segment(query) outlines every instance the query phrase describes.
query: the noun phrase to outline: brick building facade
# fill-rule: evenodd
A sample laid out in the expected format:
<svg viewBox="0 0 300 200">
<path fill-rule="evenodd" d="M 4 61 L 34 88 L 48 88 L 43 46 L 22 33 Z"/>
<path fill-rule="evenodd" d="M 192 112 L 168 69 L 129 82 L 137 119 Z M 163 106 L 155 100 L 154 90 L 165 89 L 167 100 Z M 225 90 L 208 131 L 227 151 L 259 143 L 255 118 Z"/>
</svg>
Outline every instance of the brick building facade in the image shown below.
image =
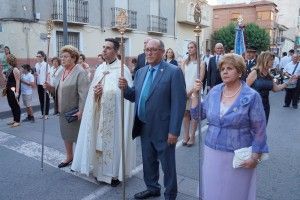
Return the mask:
<svg viewBox="0 0 300 200">
<path fill-rule="evenodd" d="M 213 6 L 213 31 L 218 30 L 224 26 L 226 26 L 231 22 L 236 22 L 240 14 L 243 18 L 243 24 L 255 23 L 261 27 L 266 29 L 270 36 L 271 40 L 270 49 L 276 42 L 277 34 L 277 29 L 276 16 L 278 12 L 277 6 L 275 3 L 268 1 L 260 1 L 258 2 L 253 2 L 248 4 L 244 3 L 234 4 L 229 4 L 219 5 Z"/>
</svg>

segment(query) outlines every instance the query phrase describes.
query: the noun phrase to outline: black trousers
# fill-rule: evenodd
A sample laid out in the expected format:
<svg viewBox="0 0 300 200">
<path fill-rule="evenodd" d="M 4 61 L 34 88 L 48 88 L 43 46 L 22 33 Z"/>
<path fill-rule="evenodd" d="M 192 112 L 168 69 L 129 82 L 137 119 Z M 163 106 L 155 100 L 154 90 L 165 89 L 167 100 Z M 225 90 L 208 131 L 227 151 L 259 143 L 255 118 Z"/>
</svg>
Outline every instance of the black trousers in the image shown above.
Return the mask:
<svg viewBox="0 0 300 200">
<path fill-rule="evenodd" d="M 40 105 L 42 116 L 44 113 L 44 91 L 45 91 L 42 85 L 38 85 L 38 93 Z M 46 91 L 46 106 L 45 115 L 49 115 L 49 111 L 50 101 L 49 95 Z"/>
<path fill-rule="evenodd" d="M 298 100 L 297 88 L 286 88 L 285 103 L 285 105 L 290 106 L 291 101 L 292 102 L 292 106 L 297 106 Z"/>
<path fill-rule="evenodd" d="M 300 92 L 300 79 L 297 80 L 296 92 L 297 98 L 299 102 Z"/>
<path fill-rule="evenodd" d="M 10 107 L 13 115 L 13 119 L 14 121 L 19 123 L 20 122 L 21 114 L 20 106 L 18 101 L 15 96 L 14 92 L 9 88 L 7 88 L 7 100 Z"/>
</svg>

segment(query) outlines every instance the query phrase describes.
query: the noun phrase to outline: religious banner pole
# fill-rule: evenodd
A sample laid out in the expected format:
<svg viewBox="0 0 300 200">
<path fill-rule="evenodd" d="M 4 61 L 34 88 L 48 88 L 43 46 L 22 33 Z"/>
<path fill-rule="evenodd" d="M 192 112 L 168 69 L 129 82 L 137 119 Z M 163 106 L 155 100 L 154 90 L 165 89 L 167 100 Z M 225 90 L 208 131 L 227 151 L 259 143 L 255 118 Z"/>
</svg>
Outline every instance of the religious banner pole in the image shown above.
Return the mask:
<svg viewBox="0 0 300 200">
<path fill-rule="evenodd" d="M 120 49 L 121 59 L 121 77 L 124 77 L 124 61 L 125 63 L 124 56 L 124 34 L 128 25 L 128 16 L 126 10 L 122 9 L 120 9 L 118 14 L 116 18 L 117 19 L 116 22 L 118 30 L 121 35 Z M 125 166 L 125 147 L 124 128 L 124 89 L 122 89 L 121 92 L 121 144 L 122 152 L 121 150 L 122 166 L 122 177 L 123 181 L 122 188 L 122 199 L 125 200 L 126 193 L 125 192 L 125 171 L 126 173 Z"/>
<path fill-rule="evenodd" d="M 196 39 L 197 47 L 197 77 L 199 80 L 201 76 L 200 75 L 201 69 L 200 71 L 201 65 L 201 58 L 200 45 L 201 27 L 201 17 L 202 19 L 201 12 L 201 4 L 204 2 L 200 0 L 198 0 L 195 6 L 194 11 L 194 20 L 196 24 L 194 31 Z M 202 109 L 200 106 L 200 110 L 198 120 L 199 118 L 198 125 L 198 132 L 199 152 L 199 196 L 201 199 L 202 193 L 201 187 L 202 173 L 203 151 L 202 137 L 201 124 L 202 120 L 201 119 L 201 113 Z M 201 104 L 201 89 L 199 92 L 198 102 Z"/>
<path fill-rule="evenodd" d="M 46 102 L 46 94 L 47 92 L 45 88 L 44 89 L 44 98 L 43 115 L 42 133 L 42 144 L 41 161 L 41 169 L 43 172 L 44 162 L 44 146 L 45 128 L 45 122 Z M 46 24 L 47 28 L 47 50 L 46 59 L 50 58 L 49 57 L 50 42 L 51 36 L 51 32 L 53 28 L 53 21 L 50 19 L 48 19 Z M 45 76 L 46 77 L 45 81 L 48 81 L 48 71 L 49 65 L 47 60 L 47 62 Z"/>
</svg>

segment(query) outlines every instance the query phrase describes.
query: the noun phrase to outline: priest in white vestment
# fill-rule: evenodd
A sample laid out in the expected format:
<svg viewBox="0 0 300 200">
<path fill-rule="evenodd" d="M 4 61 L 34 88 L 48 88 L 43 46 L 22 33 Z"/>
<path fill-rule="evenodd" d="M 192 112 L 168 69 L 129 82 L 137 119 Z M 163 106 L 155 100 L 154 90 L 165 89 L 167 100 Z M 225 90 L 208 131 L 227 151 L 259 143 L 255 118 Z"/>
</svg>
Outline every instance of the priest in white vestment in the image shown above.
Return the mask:
<svg viewBox="0 0 300 200">
<path fill-rule="evenodd" d="M 121 62 L 117 59 L 117 55 L 119 44 L 117 40 L 108 38 L 103 47 L 103 55 L 105 62 L 97 68 L 93 79 L 91 83 L 83 113 L 73 161 L 71 169 L 89 176 L 91 174 L 99 181 L 107 183 L 114 187 L 118 185 L 122 179 L 122 162 L 121 153 L 122 149 L 121 144 L 121 91 L 118 87 L 118 79 L 121 74 Z M 136 146 L 131 136 L 133 124 L 134 110 L 134 105 L 128 101 L 124 100 L 124 127 L 125 149 L 125 177 L 130 177 L 136 165 Z M 124 70 L 124 75 L 127 80 L 131 80 L 131 75 L 129 70 L 125 65 Z"/>
</svg>

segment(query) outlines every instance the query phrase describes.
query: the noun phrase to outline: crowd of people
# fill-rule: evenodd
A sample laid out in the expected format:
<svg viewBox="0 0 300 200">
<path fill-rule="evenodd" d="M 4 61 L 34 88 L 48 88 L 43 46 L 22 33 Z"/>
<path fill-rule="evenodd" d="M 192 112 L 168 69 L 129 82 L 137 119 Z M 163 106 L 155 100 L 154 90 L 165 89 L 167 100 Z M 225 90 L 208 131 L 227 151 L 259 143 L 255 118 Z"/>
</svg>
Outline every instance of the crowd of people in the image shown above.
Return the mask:
<svg viewBox="0 0 300 200">
<path fill-rule="evenodd" d="M 141 140 L 144 180 L 147 189 L 134 195 L 134 199 L 145 199 L 162 195 L 159 180 L 159 162 L 164 174 L 165 199 L 175 199 L 178 193 L 175 156 L 175 148 L 183 124 L 183 146 L 190 147 L 195 144 L 195 137 L 199 119 L 207 119 L 208 129 L 205 136 L 204 154 L 202 170 L 203 178 L 201 182 L 202 191 L 201 196 L 206 200 L 225 199 L 256 199 L 256 166 L 261 162 L 262 154 L 268 153 L 266 128 L 270 112 L 269 91 L 277 92 L 286 89 L 286 94 L 283 107 L 289 107 L 290 103 L 297 110 L 300 91 L 300 70 L 298 54 L 291 50 L 280 59 L 268 51 L 257 54 L 256 48 L 248 48 L 244 56 L 237 55 L 233 53 L 224 54 L 224 46 L 220 43 L 215 44 L 214 54 L 209 50 L 199 59 L 197 43 L 192 41 L 187 44 L 187 58 L 182 62 L 177 62 L 174 49 L 166 48 L 162 40 L 147 37 L 144 41 L 144 51 L 135 58 L 131 59 L 132 68 L 124 66 L 124 75 L 121 77 L 121 62 L 119 58 L 119 42 L 112 38 L 105 39 L 102 51 L 97 57 L 99 62 L 94 73 L 86 61 L 86 57 L 70 44 L 61 48 L 59 57 L 52 57 L 50 64 L 44 51 L 37 51 L 35 67 L 25 64 L 18 68 L 16 57 L 5 46 L 5 61 L 1 65 L 6 86 L 2 94 L 7 96 L 7 100 L 12 112 L 13 120 L 7 124 L 14 128 L 21 125 L 20 95 L 26 108 L 27 116 L 22 122 L 35 122 L 32 106 L 33 90 L 37 88 L 41 113 L 40 118 L 48 119 L 51 97 L 55 105 L 54 113 L 59 115 L 60 132 L 65 145 L 66 157 L 57 167 L 62 168 L 71 165 L 71 170 L 79 172 L 88 176 L 92 174 L 98 181 L 107 183 L 116 188 L 123 180 L 123 176 L 130 177 L 135 166 L 136 149 L 135 138 L 140 136 Z M 251 156 L 242 162 L 238 169 L 231 167 L 235 150 L 252 146 Z M 126 171 L 123 175 L 121 152 L 122 113 L 121 94 L 122 89 L 125 97 L 124 108 L 124 130 Z M 279 78 L 273 74 L 272 70 L 279 74 Z M 201 60 L 200 69 L 197 61 Z"/>
</svg>

